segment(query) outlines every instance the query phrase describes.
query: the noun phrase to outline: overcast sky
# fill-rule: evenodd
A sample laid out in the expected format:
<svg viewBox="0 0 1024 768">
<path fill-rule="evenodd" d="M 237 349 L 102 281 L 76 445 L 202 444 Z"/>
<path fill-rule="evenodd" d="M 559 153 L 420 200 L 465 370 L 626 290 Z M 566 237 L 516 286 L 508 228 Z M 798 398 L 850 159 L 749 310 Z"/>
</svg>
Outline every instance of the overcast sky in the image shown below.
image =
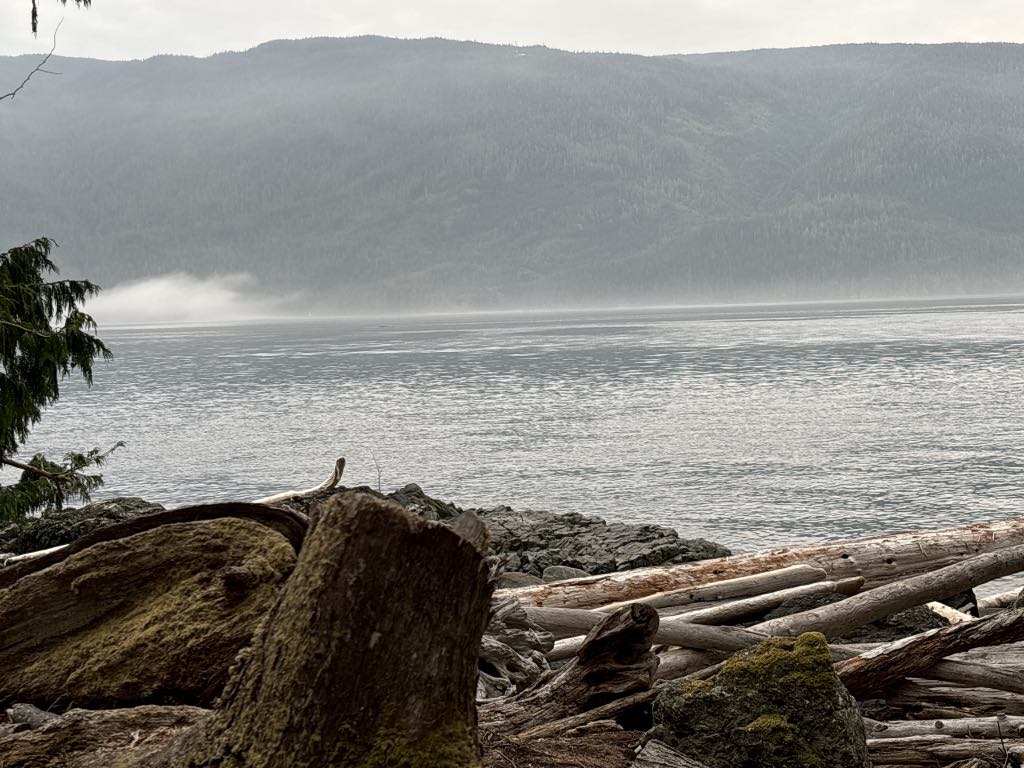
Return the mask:
<svg viewBox="0 0 1024 768">
<path fill-rule="evenodd" d="M 1024 17 L 1021 0 L 501 0 L 205 0 L 95 0 L 92 9 L 62 8 L 56 0 L 41 0 L 40 39 L 34 40 L 28 30 L 31 0 L 0 0 L 0 55 L 48 50 L 54 25 L 65 16 L 58 40 L 58 54 L 114 59 L 137 58 L 163 53 L 203 55 L 226 50 L 240 50 L 277 38 L 374 34 L 403 37 L 435 36 L 503 43 L 540 44 L 571 50 L 619 51 L 654 54 L 800 46 L 842 42 L 1024 41 Z"/>
</svg>

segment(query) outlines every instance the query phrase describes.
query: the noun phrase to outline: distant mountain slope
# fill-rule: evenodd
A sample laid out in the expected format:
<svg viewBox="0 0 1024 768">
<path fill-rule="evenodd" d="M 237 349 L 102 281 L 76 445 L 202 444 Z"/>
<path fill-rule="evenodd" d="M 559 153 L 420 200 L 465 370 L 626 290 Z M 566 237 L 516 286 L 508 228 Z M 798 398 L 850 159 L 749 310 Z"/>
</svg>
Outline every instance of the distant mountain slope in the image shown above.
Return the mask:
<svg viewBox="0 0 1024 768">
<path fill-rule="evenodd" d="M 486 306 L 1024 291 L 1024 47 L 1013 45 L 851 46 L 660 58 L 563 52 L 442 41 L 353 38 L 268 43 L 248 52 L 201 59 L 170 57 L 119 63 L 64 58 L 53 65 L 65 75 L 37 79 L 15 100 L 0 106 L 0 244 L 14 244 L 44 233 L 59 239 L 61 262 L 103 284 L 180 269 L 200 274 L 248 271 L 273 288 L 305 287 L 344 306 Z M 0 83 L 17 82 L 33 60 L 0 57 Z"/>
</svg>

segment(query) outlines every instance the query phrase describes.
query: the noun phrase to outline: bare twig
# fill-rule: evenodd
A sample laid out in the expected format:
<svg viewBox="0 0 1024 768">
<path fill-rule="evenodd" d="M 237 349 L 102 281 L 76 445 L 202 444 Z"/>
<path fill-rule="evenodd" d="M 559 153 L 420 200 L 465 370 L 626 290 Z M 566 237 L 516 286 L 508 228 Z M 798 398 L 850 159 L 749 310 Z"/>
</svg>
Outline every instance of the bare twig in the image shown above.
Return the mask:
<svg viewBox="0 0 1024 768">
<path fill-rule="evenodd" d="M 13 99 L 28 83 L 36 73 L 41 72 L 48 74 L 62 74 L 44 69 L 46 64 L 55 52 L 57 43 L 57 34 L 64 20 L 63 17 L 54 30 L 53 37 L 53 44 L 50 50 L 41 60 L 37 65 L 24 79 L 15 89 L 8 93 L 0 95 L 0 101 L 8 98 Z"/>
<path fill-rule="evenodd" d="M 377 481 L 377 489 L 379 493 L 382 493 L 382 469 L 374 452 L 371 450 L 371 456 L 376 469 Z"/>
</svg>

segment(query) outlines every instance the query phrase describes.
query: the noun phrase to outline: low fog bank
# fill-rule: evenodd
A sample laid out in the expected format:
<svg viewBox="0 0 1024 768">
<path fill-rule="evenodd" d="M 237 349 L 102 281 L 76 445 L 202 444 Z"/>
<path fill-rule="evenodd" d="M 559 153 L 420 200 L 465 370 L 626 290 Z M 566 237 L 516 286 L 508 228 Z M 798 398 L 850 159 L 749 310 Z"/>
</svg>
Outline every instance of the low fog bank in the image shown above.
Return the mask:
<svg viewBox="0 0 1024 768">
<path fill-rule="evenodd" d="M 263 321 L 287 321 L 499 315 L 557 315 L 581 313 L 682 311 L 703 318 L 769 317 L 793 312 L 819 314 L 910 312 L 968 309 L 981 306 L 1019 311 L 1024 305 L 1024 294 L 1016 293 L 932 296 L 888 295 L 884 293 L 852 299 L 841 296 L 808 298 L 790 297 L 723 300 L 719 297 L 682 297 L 674 301 L 630 301 L 624 297 L 618 301 L 572 302 L 524 302 L 517 304 L 401 303 L 388 300 L 387 293 L 361 292 L 357 298 L 342 299 L 343 289 L 328 296 L 314 290 L 280 294 L 247 273 L 201 276 L 179 272 L 116 284 L 89 301 L 86 309 L 101 326 L 195 325 L 219 325 Z"/>
<path fill-rule="evenodd" d="M 294 293 L 284 296 L 273 296 L 251 276 L 246 274 L 216 275 L 202 278 L 180 272 L 151 277 L 116 285 L 103 291 L 88 302 L 87 310 L 101 326 L 190 323 L 215 324 L 289 317 L 303 314 L 300 294 Z"/>
</svg>

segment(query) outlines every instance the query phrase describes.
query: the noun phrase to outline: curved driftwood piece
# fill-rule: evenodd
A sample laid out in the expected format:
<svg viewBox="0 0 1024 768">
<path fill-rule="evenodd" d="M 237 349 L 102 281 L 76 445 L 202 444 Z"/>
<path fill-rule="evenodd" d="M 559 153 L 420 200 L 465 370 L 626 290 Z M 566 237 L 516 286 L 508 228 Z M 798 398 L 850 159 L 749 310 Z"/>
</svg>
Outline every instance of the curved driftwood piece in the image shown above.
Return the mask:
<svg viewBox="0 0 1024 768">
<path fill-rule="evenodd" d="M 869 694 L 884 690 L 904 678 L 917 677 L 946 657 L 956 653 L 964 652 L 976 647 L 1014 642 L 1024 639 L 1024 611 L 1006 611 L 975 621 L 933 630 L 888 644 L 851 659 L 837 663 L 836 670 L 839 678 L 855 697 L 863 698 Z"/>
<path fill-rule="evenodd" d="M 487 703 L 479 708 L 480 727 L 490 732 L 503 736 L 515 735 L 542 724 L 556 721 L 636 692 L 649 689 L 653 682 L 658 660 L 650 647 L 658 627 L 657 612 L 648 606 L 632 605 L 603 617 L 590 633 L 574 659 L 558 670 L 549 673 L 521 694 Z"/>
<path fill-rule="evenodd" d="M 88 533 L 68 545 L 34 553 L 40 555 L 0 569 L 0 589 L 5 588 L 27 575 L 38 572 L 96 544 L 112 541 L 145 532 L 168 524 L 200 522 L 228 518 L 250 520 L 275 530 L 287 539 L 296 552 L 300 550 L 308 525 L 308 519 L 302 513 L 251 503 L 228 502 L 192 506 L 154 512 L 107 526 Z"/>
<path fill-rule="evenodd" d="M 307 498 L 316 496 L 337 486 L 341 479 L 346 465 L 345 457 L 339 457 L 336 461 L 331 475 L 325 481 L 314 487 L 299 491 L 286 491 L 255 500 L 251 503 L 271 505 L 280 502 L 298 498 Z"/>
<path fill-rule="evenodd" d="M 823 569 L 808 565 L 794 565 L 783 568 L 747 576 L 719 581 L 695 587 L 656 593 L 636 600 L 614 603 L 595 609 L 604 612 L 610 612 L 631 602 L 640 602 L 659 609 L 699 603 L 714 602 L 755 596 L 827 580 L 827 574 Z"/>
<path fill-rule="evenodd" d="M 633 601 L 660 592 L 694 588 L 713 582 L 764 573 L 797 564 L 806 564 L 823 569 L 831 581 L 861 576 L 869 589 L 909 576 L 963 561 L 977 555 L 1024 544 L 1024 519 L 1010 519 L 941 530 L 907 532 L 840 543 L 829 543 L 674 565 L 658 566 L 509 590 L 525 601 L 545 607 L 594 608 L 616 602 Z"/>
</svg>

